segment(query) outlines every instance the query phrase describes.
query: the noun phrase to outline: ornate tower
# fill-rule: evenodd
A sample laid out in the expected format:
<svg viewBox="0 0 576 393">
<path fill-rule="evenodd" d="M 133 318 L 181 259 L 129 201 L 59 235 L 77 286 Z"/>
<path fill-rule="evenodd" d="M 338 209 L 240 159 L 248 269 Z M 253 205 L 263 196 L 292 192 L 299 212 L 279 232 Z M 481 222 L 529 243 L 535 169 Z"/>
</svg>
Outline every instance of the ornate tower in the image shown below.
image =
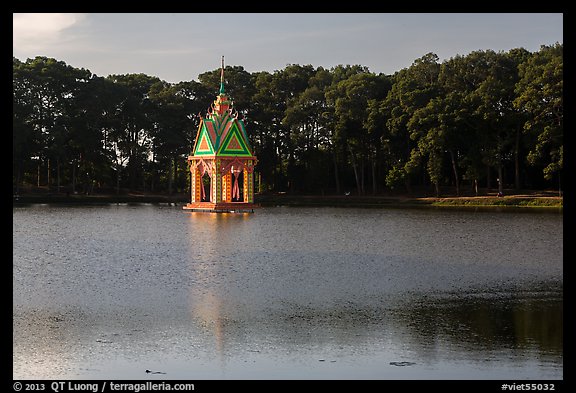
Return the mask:
<svg viewBox="0 0 576 393">
<path fill-rule="evenodd" d="M 238 118 L 238 112 L 233 109 L 233 103 L 225 93 L 224 82 L 224 57 L 222 57 L 220 90 L 218 95 L 205 116 L 201 118 L 192 154 L 188 158 L 191 174 L 191 201 L 183 209 L 193 210 L 225 212 L 230 211 L 251 211 L 257 206 L 254 202 L 254 186 L 253 171 L 258 159 L 254 155 L 248 139 L 243 121 Z"/>
</svg>

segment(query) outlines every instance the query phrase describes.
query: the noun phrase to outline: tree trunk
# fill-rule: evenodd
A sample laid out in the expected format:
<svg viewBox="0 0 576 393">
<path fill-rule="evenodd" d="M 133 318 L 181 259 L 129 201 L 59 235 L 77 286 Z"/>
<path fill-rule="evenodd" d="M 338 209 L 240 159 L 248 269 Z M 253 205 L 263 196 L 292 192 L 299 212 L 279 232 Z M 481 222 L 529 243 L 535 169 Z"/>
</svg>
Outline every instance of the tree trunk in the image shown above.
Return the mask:
<svg viewBox="0 0 576 393">
<path fill-rule="evenodd" d="M 50 190 L 50 159 L 47 159 L 47 189 Z"/>
<path fill-rule="evenodd" d="M 487 192 L 490 192 L 491 190 L 491 168 L 488 164 L 486 167 L 487 171 L 486 180 L 486 186 Z"/>
<path fill-rule="evenodd" d="M 290 194 L 294 194 L 296 188 L 295 185 L 295 178 L 294 174 L 295 168 L 295 159 L 293 149 L 290 145 L 290 150 L 289 154 L 287 172 L 289 184 L 289 192 Z"/>
<path fill-rule="evenodd" d="M 257 178 L 258 180 L 258 192 L 261 193 L 262 191 L 262 186 L 261 173 L 259 170 Z"/>
<path fill-rule="evenodd" d="M 336 153 L 334 150 L 333 154 L 334 172 L 336 189 L 336 193 L 339 195 L 341 192 L 341 190 L 339 178 L 338 164 L 337 161 Z"/>
<path fill-rule="evenodd" d="M 521 186 L 520 173 L 520 151 L 519 153 L 520 148 L 521 132 L 519 127 L 518 126 L 516 133 L 515 149 L 514 153 L 515 157 L 515 188 L 517 191 L 520 190 Z"/>
<path fill-rule="evenodd" d="M 459 181 L 457 168 L 455 159 L 454 154 L 452 150 L 450 150 L 450 154 L 453 172 L 455 180 L 456 192 L 457 196 L 460 196 L 459 185 Z"/>
<path fill-rule="evenodd" d="M 361 188 L 361 195 L 365 196 L 365 160 L 363 155 L 361 158 L 360 172 Z"/>
<path fill-rule="evenodd" d="M 372 195 L 376 195 L 377 193 L 377 181 L 376 170 L 377 164 L 376 160 L 373 160 L 372 163 L 372 187 L 373 187 L 372 191 Z"/>
<path fill-rule="evenodd" d="M 178 192 L 178 185 L 177 181 L 178 177 L 178 158 L 176 157 L 173 158 L 174 166 L 174 173 L 173 177 L 174 187 L 175 192 Z"/>
<path fill-rule="evenodd" d="M 19 159 L 18 162 L 16 173 L 16 180 L 15 191 L 14 191 L 16 195 L 19 195 L 20 185 L 21 181 L 22 163 L 22 159 Z"/>
<path fill-rule="evenodd" d="M 358 195 L 362 195 L 361 192 L 361 188 L 360 181 L 357 164 L 355 158 L 355 156 L 350 146 L 349 147 L 348 145 L 351 158 L 351 162 L 352 164 L 356 182 Z"/>
<path fill-rule="evenodd" d="M 119 195 L 120 193 L 120 185 L 121 169 L 120 165 L 117 165 L 117 171 L 116 188 L 116 194 Z"/>
<path fill-rule="evenodd" d="M 58 157 L 57 162 L 57 193 L 60 193 L 60 162 Z"/>
<path fill-rule="evenodd" d="M 76 166 L 74 162 L 72 162 L 72 169 L 71 188 L 72 194 L 75 194 L 76 192 Z"/>
<path fill-rule="evenodd" d="M 503 165 L 500 163 L 499 162 L 498 169 L 498 191 L 500 195 L 503 195 Z"/>
<path fill-rule="evenodd" d="M 173 173 L 172 168 L 174 164 L 173 159 L 170 160 L 170 161 L 168 173 L 169 174 L 169 178 L 168 191 L 169 195 L 172 195 L 173 176 Z"/>
</svg>

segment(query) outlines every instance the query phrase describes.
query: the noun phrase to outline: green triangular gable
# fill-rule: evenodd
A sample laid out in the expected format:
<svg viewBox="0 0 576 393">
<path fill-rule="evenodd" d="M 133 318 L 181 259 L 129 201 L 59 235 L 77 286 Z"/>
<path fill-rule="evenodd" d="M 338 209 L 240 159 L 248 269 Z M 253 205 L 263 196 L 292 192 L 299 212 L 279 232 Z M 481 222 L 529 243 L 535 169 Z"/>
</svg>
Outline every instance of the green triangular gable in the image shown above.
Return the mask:
<svg viewBox="0 0 576 393">
<path fill-rule="evenodd" d="M 208 134 L 205 126 L 203 125 L 198 135 L 198 138 L 196 142 L 194 154 L 195 156 L 208 155 L 215 155 L 214 149 Z"/>
<path fill-rule="evenodd" d="M 243 121 L 241 120 L 237 120 L 237 123 L 240 127 L 240 132 L 241 132 L 243 136 L 243 140 L 245 141 L 246 145 L 251 152 L 252 152 L 252 148 L 250 144 L 249 139 L 246 132 Z"/>
<path fill-rule="evenodd" d="M 245 138 L 245 134 L 238 127 L 238 123 L 234 122 L 230 129 L 227 133 L 225 138 L 223 142 L 221 142 L 219 152 L 218 150 L 218 155 L 236 156 L 252 156 L 247 140 Z"/>
</svg>

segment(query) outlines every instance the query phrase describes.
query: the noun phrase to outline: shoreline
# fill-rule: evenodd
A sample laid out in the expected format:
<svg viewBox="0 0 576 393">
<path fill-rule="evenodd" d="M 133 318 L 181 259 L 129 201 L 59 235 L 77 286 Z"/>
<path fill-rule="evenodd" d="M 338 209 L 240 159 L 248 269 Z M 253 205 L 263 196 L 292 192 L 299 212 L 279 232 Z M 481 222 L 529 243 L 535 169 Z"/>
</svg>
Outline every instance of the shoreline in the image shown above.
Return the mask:
<svg viewBox="0 0 576 393">
<path fill-rule="evenodd" d="M 473 196 L 453 196 L 439 197 L 394 195 L 369 196 L 321 195 L 257 194 L 254 201 L 262 206 L 319 207 L 361 207 L 372 208 L 395 207 L 446 207 L 450 208 L 483 207 L 500 207 L 563 209 L 563 197 L 555 196 L 545 192 L 533 192 L 499 197 L 495 195 Z M 149 203 L 185 204 L 189 202 L 187 194 L 164 195 L 160 194 L 126 194 L 122 195 L 104 194 L 89 195 L 41 194 L 29 193 L 13 196 L 13 206 L 18 206 L 32 204 L 54 204 L 85 205 L 126 203 L 130 204 Z"/>
</svg>

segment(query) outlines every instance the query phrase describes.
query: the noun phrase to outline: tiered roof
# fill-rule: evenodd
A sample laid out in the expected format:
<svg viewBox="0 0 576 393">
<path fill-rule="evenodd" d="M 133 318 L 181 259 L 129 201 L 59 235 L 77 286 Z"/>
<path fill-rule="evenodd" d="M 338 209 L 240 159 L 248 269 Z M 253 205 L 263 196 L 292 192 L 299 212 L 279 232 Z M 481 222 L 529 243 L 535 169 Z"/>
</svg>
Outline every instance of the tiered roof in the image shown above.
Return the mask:
<svg viewBox="0 0 576 393">
<path fill-rule="evenodd" d="M 238 112 L 232 108 L 233 103 L 225 93 L 224 84 L 224 62 L 222 57 L 221 80 L 219 94 L 209 110 L 205 118 L 202 118 L 197 134 L 195 145 L 193 151 L 194 156 L 207 156 L 250 157 L 254 155 L 242 120 L 238 119 Z"/>
</svg>

